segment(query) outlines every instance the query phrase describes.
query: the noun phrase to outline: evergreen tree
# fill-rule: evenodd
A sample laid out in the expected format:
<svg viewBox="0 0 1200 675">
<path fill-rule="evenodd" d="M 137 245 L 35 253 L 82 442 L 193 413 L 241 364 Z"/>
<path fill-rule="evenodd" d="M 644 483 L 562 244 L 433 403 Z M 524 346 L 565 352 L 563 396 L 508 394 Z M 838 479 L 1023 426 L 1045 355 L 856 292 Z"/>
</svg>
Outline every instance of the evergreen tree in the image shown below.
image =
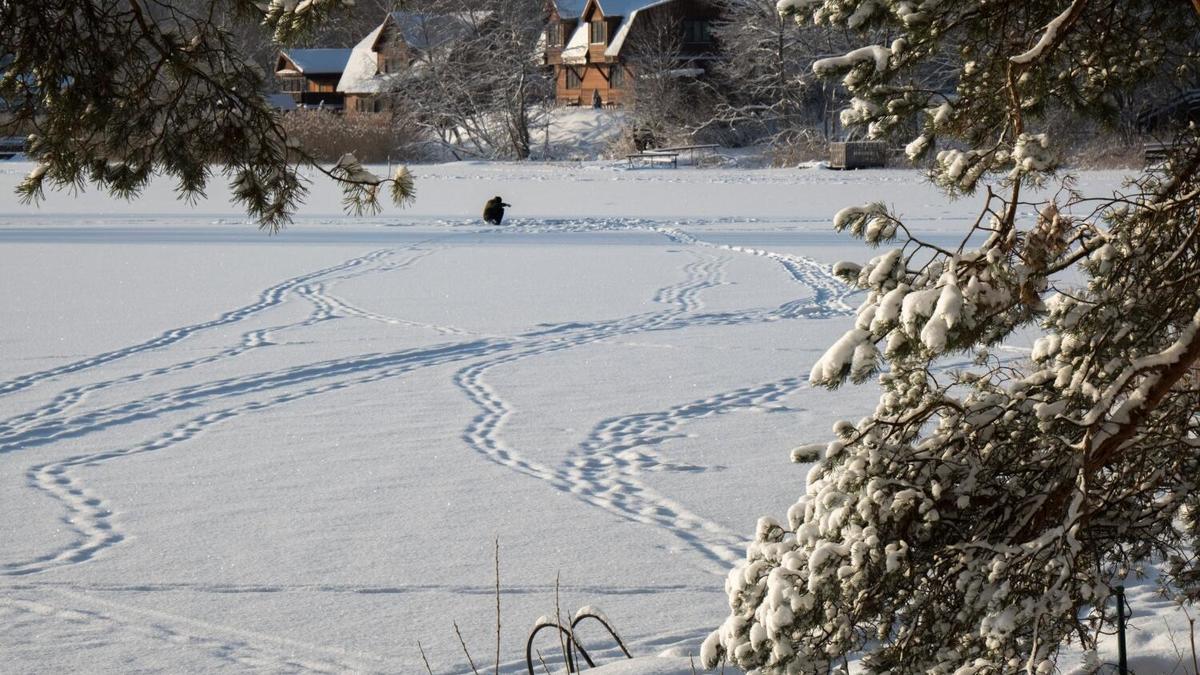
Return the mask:
<svg viewBox="0 0 1200 675">
<path fill-rule="evenodd" d="M 265 74 L 239 51 L 230 23 L 259 22 L 272 34 L 275 42 L 282 45 L 312 32 L 333 12 L 352 4 L 352 0 L 271 0 L 268 4 L 244 0 L 48 0 L 36 2 L 0 0 L 0 135 L 29 135 L 30 153 L 39 163 L 18 189 L 29 202 L 43 198 L 45 185 L 80 187 L 91 184 L 121 197 L 135 197 L 156 172 L 172 177 L 182 198 L 202 196 L 214 170 L 228 177 L 235 199 L 266 228 L 275 229 L 286 223 L 302 201 L 306 189 L 299 167 L 308 164 L 342 184 L 350 210 L 377 210 L 379 191 L 388 186 L 396 203 L 404 203 L 413 196 L 412 180 L 405 168 L 385 180 L 364 169 L 351 155 L 331 167 L 318 166 L 288 140 L 276 114 L 262 95 Z"/>
<path fill-rule="evenodd" d="M 1145 564 L 1158 564 L 1168 589 L 1193 601 L 1199 595 L 1200 453 L 1200 131 L 1185 119 L 1162 132 L 1169 143 L 1168 160 L 1108 195 L 1082 195 L 1058 164 L 1063 148 L 1044 132 L 1048 111 L 1063 110 L 1101 120 L 1115 118 L 1115 102 L 1133 90 L 1195 88 L 1200 3 L 1153 0 L 781 0 L 779 9 L 832 28 L 886 32 L 896 39 L 814 63 L 816 73 L 840 78 L 853 98 L 842 119 L 884 139 L 922 122 L 918 137 L 903 139 L 914 160 L 937 150 L 930 178 L 950 196 L 980 195 L 960 244 L 948 248 L 912 235 L 900 216 L 877 203 L 847 208 L 835 215 L 833 226 L 887 250 L 864 265 L 841 263 L 834 270 L 866 293 L 855 323 L 812 368 L 811 382 L 832 387 L 877 376 L 883 390 L 874 414 L 858 422 L 837 422 L 832 443 L 796 449 L 794 460 L 814 463 L 805 492 L 783 521 L 762 518 L 745 560 L 727 576 L 730 615 L 702 648 L 706 665 L 726 659 L 756 673 L 821 673 L 844 668 L 846 655 L 859 654 L 869 673 L 1055 673 L 1057 651 L 1069 639 L 1093 648 L 1099 632 L 1115 620 L 1109 601 L 1114 587 Z M 1030 328 L 1042 335 L 1024 362 L 1001 361 L 988 349 Z M 960 63 L 952 92 L 921 87 L 920 74 L 933 62 Z M 975 353 L 974 366 L 950 373 L 939 366 L 948 354 Z"/>
</svg>

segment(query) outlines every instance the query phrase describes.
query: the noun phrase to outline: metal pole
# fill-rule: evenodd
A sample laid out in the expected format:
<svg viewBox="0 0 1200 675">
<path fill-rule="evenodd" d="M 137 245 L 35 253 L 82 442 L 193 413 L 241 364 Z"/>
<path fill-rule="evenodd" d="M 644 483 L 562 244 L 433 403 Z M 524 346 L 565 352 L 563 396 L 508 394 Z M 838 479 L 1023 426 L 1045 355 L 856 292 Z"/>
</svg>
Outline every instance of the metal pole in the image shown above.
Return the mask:
<svg viewBox="0 0 1200 675">
<path fill-rule="evenodd" d="M 1125 634 L 1126 628 L 1125 622 L 1126 616 L 1125 590 L 1123 585 L 1116 587 L 1118 618 L 1118 670 L 1121 675 L 1128 675 L 1127 655 Z"/>
</svg>

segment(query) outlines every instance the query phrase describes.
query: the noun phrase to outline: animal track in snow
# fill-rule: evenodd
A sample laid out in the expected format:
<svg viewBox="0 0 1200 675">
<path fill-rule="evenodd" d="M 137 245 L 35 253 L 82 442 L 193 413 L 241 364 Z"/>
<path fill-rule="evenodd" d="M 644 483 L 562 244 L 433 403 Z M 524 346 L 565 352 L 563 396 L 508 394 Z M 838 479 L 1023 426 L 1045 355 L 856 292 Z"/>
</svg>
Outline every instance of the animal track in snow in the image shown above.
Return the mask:
<svg viewBox="0 0 1200 675">
<path fill-rule="evenodd" d="M 64 366 L 9 380 L 0 391 L 15 391 L 41 381 L 147 351 L 165 348 L 197 332 L 232 323 L 279 305 L 294 296 L 310 303 L 314 310 L 304 321 L 247 332 L 238 344 L 219 353 L 68 390 L 38 410 L 11 419 L 0 428 L 0 453 L 82 436 L 118 425 L 154 419 L 193 408 L 208 408 L 226 399 L 264 394 L 270 397 L 204 412 L 150 440 L 122 448 L 104 449 L 30 467 L 27 484 L 62 503 L 76 538 L 69 546 L 29 560 L 0 564 L 2 575 L 23 575 L 88 559 L 123 540 L 110 505 L 80 482 L 75 470 L 126 456 L 166 449 L 191 438 L 211 425 L 285 403 L 408 372 L 416 368 L 462 360 L 484 359 L 457 371 L 455 382 L 481 410 L 462 433 L 465 441 L 490 460 L 556 484 L 618 514 L 667 527 L 675 523 L 682 538 L 715 528 L 689 516 L 679 505 L 649 493 L 630 478 L 650 460 L 617 456 L 609 474 L 570 466 L 555 468 L 528 462 L 506 445 L 500 433 L 512 408 L 483 378 L 490 369 L 615 336 L 707 324 L 731 324 L 772 319 L 770 310 L 703 315 L 702 291 L 722 284 L 726 258 L 690 252 L 695 259 L 684 267 L 685 279 L 660 290 L 655 297 L 665 310 L 592 323 L 571 323 L 539 328 L 509 340 L 474 340 L 424 349 L 358 356 L 197 383 L 68 416 L 71 407 L 92 391 L 207 365 L 271 343 L 273 331 L 294 330 L 342 316 L 430 328 L 458 336 L 462 331 L 386 317 L 354 306 L 329 293 L 329 284 L 375 271 L 402 268 L 429 254 L 426 250 L 399 261 L 393 252 L 384 249 L 281 282 L 263 292 L 258 302 L 224 314 L 214 320 L 175 329 L 143 343 Z M 793 264 L 793 278 L 814 284 L 818 309 L 838 296 L 815 287 L 827 281 L 821 275 L 789 258 L 777 256 L 776 261 Z M 688 234 L 636 222 L 616 224 L 617 229 L 641 229 L 658 232 L 684 245 L 706 246 Z M 693 545 L 710 559 L 727 559 L 728 543 L 718 543 L 714 548 L 701 542 Z M 611 493 L 613 485 L 624 492 L 623 502 L 596 496 Z M 803 308 L 783 306 L 774 315 L 799 315 Z M 747 252 L 737 248 L 707 245 L 711 248 Z M 613 229 L 612 222 L 589 229 Z"/>
<path fill-rule="evenodd" d="M 49 589 L 50 594 L 70 603 L 70 609 L 51 598 L 28 599 L 19 597 L 0 597 L 0 616 L 10 625 L 18 621 L 71 625 L 74 633 L 86 635 L 89 645 L 124 644 L 132 637 L 150 640 L 167 650 L 198 650 L 223 665 L 246 671 L 340 673 L 351 672 L 386 673 L 385 660 L 378 656 L 264 634 L 260 632 L 220 625 L 158 610 L 121 603 L 66 589 Z"/>
<path fill-rule="evenodd" d="M 683 505 L 655 491 L 636 477 L 642 473 L 666 470 L 705 471 L 705 467 L 675 464 L 665 460 L 658 449 L 665 443 L 681 437 L 679 428 L 692 420 L 749 409 L 765 409 L 806 386 L 800 378 L 786 378 L 775 382 L 724 392 L 663 411 L 640 413 L 600 421 L 577 450 L 566 459 L 560 472 L 569 491 L 632 520 L 654 525 L 672 533 L 707 558 L 726 566 L 743 558 L 744 536 L 694 514 Z"/>
<path fill-rule="evenodd" d="M 310 282 L 337 272 L 372 263 L 392 254 L 391 250 L 384 249 L 353 258 L 338 264 L 291 278 L 270 287 L 262 292 L 256 302 L 225 313 L 214 319 L 171 329 L 156 337 L 138 344 L 107 352 L 85 359 L 53 368 L 22 375 L 0 383 L 0 397 L 62 375 L 90 369 L 139 354 L 169 346 L 198 333 L 244 320 L 277 306 L 286 300 L 290 291 Z"/>
</svg>

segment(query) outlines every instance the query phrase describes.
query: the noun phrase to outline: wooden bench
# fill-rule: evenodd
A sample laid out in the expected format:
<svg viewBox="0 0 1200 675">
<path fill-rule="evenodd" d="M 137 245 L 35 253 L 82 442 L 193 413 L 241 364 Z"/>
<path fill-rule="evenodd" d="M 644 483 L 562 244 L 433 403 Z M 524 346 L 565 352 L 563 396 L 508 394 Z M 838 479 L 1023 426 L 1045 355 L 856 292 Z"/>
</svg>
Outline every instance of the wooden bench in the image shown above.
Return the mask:
<svg viewBox="0 0 1200 675">
<path fill-rule="evenodd" d="M 655 150 L 663 152 L 689 153 L 689 158 L 692 164 L 695 164 L 696 154 L 697 150 L 704 153 L 712 154 L 720 146 L 716 144 L 702 144 L 698 145 L 693 145 L 670 147 Z"/>
<path fill-rule="evenodd" d="M 653 166 L 661 160 L 663 164 L 669 163 L 673 168 L 678 168 L 678 157 L 679 153 L 675 152 L 657 151 L 649 151 L 641 153 L 629 154 L 627 158 L 630 164 L 630 168 L 636 168 L 637 164 L 639 160 L 644 161 L 646 166 Z"/>
<path fill-rule="evenodd" d="M 1168 156 L 1172 146 L 1166 143 L 1146 143 L 1143 147 L 1143 153 L 1144 161 L 1146 166 L 1152 166 L 1160 163 L 1166 160 Z"/>
</svg>

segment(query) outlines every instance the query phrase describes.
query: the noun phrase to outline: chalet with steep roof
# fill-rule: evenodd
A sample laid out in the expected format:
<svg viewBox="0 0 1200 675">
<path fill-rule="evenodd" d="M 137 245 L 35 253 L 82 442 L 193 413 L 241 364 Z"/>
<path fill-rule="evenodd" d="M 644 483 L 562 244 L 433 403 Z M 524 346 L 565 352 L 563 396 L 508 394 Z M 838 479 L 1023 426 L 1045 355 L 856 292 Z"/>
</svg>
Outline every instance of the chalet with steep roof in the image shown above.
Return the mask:
<svg viewBox="0 0 1200 675">
<path fill-rule="evenodd" d="M 276 62 L 275 74 L 281 91 L 290 95 L 299 107 L 323 107 L 339 111 L 343 105 L 343 96 L 337 92 L 337 86 L 351 54 L 351 50 L 343 48 L 316 48 L 312 49 L 292 49 L 280 52 Z"/>
<path fill-rule="evenodd" d="M 717 0 L 555 0 L 549 7 L 550 19 L 546 32 L 544 62 L 554 68 L 556 101 L 571 105 L 590 105 L 597 101 L 605 105 L 621 104 L 629 98 L 632 74 L 637 67 L 635 53 L 640 46 L 662 41 L 663 33 L 674 33 L 673 45 L 679 73 L 692 75 L 703 72 L 705 62 L 714 59 L 717 47 L 711 26 L 721 16 Z"/>
<path fill-rule="evenodd" d="M 337 91 L 344 96 L 346 113 L 381 112 L 388 108 L 387 92 L 396 90 L 404 76 L 416 68 L 421 68 L 426 56 L 434 50 L 449 48 L 455 40 L 468 34 L 474 29 L 474 22 L 485 17 L 487 13 L 481 12 L 471 15 L 428 14 L 409 12 L 392 12 L 387 15 L 382 23 L 355 46 L 350 54 L 348 63 L 336 86 Z"/>
</svg>

